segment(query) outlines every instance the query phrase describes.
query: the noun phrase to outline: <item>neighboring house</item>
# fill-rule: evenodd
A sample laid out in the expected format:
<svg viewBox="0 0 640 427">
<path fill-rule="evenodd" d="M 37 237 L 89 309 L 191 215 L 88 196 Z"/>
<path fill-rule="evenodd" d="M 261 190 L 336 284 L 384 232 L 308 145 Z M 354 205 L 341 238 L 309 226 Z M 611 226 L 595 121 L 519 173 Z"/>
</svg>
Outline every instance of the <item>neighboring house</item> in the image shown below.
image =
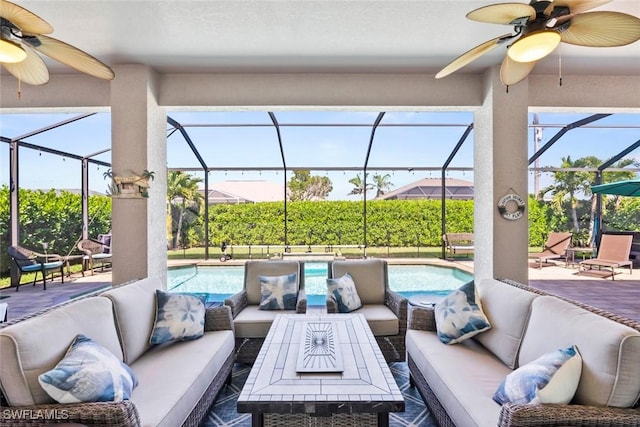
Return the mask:
<svg viewBox="0 0 640 427">
<path fill-rule="evenodd" d="M 442 199 L 442 180 L 439 178 L 425 178 L 384 194 L 377 198 L 379 200 L 406 200 L 429 199 Z M 445 181 L 445 198 L 449 199 L 466 200 L 474 199 L 474 184 L 468 181 L 448 178 Z"/>
<path fill-rule="evenodd" d="M 210 205 L 226 203 L 232 204 L 247 203 L 284 201 L 284 186 L 269 181 L 255 180 L 233 180 L 229 181 L 218 182 L 210 184 L 208 199 Z M 200 193 L 204 196 L 204 189 L 200 189 Z"/>
</svg>

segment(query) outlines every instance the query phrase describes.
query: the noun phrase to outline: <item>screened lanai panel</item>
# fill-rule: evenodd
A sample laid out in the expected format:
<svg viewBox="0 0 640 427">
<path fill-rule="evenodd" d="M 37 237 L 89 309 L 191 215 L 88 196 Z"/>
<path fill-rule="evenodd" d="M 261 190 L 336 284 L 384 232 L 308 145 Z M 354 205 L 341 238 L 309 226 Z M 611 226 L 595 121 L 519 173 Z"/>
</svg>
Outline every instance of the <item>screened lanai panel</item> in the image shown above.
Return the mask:
<svg viewBox="0 0 640 427">
<path fill-rule="evenodd" d="M 580 163 L 586 167 L 596 167 L 623 151 L 640 139 L 640 116 L 636 114 L 615 113 L 582 126 L 573 128 L 567 131 L 552 145 L 542 153 L 532 167 L 537 168 L 559 168 L 563 166 L 563 159 L 567 160 L 569 164 L 575 164 L 577 160 L 590 158 L 589 164 Z M 560 132 L 569 125 L 591 117 L 598 112 L 592 113 L 535 113 L 529 113 L 529 119 L 530 127 L 528 141 L 529 158 L 551 141 Z M 554 184 L 554 174 L 549 172 L 540 172 L 532 171 L 531 177 L 539 177 L 539 188 L 542 189 Z M 636 162 L 640 156 L 640 150 L 635 150 L 622 158 Z M 634 168 L 635 164 L 628 167 Z"/>
<path fill-rule="evenodd" d="M 10 181 L 10 170 L 9 166 L 10 148 L 9 144 L 0 143 L 0 186 L 8 185 Z"/>
<path fill-rule="evenodd" d="M 393 165 L 402 168 L 429 167 L 437 168 L 442 167 L 469 125 L 473 122 L 473 114 L 469 112 L 387 112 L 376 131 L 374 143 L 372 147 L 369 163 L 370 167 Z M 449 166 L 454 167 L 473 167 L 473 135 L 471 132 Z"/>
<path fill-rule="evenodd" d="M 280 127 L 287 166 L 291 168 L 301 167 L 336 168 L 362 167 L 364 164 L 372 127 L 378 112 L 323 112 L 275 112 Z"/>
<path fill-rule="evenodd" d="M 89 115 L 82 113 L 50 114 L 33 113 L 29 114 L 3 115 L 0 121 L 1 135 L 6 137 L 15 138 L 40 130 L 44 130 L 37 134 L 24 138 L 25 142 L 82 156 L 111 147 L 111 126 L 109 113 L 97 113 Z M 45 129 L 55 125 L 60 125 L 49 129 Z"/>
<path fill-rule="evenodd" d="M 267 113 L 245 112 L 193 112 L 183 113 L 170 113 L 169 116 L 180 123 L 185 129 L 206 165 L 211 168 L 240 168 L 279 167 L 282 163 L 276 131 L 271 122 Z M 195 167 L 201 166 L 179 131 L 171 133 L 171 126 L 168 127 L 170 135 L 167 148 L 168 168 Z"/>
<path fill-rule="evenodd" d="M 26 143 L 81 157 L 86 157 L 98 152 L 104 152 L 91 158 L 111 163 L 111 136 L 110 113 L 99 113 L 88 115 L 75 113 L 63 114 L 52 114 L 34 113 L 32 114 L 2 114 L 0 121 L 0 135 L 12 139 L 20 138 Z M 64 156 L 51 154 L 43 150 L 19 147 L 20 170 L 19 183 L 21 188 L 44 189 L 54 188 L 79 190 L 81 186 L 81 162 Z M 107 168 L 102 166 L 89 165 L 89 190 L 105 194 L 107 184 L 103 176 Z M 8 172 L 0 178 L 0 184 L 9 184 Z M 0 159 L 1 164 L 6 165 L 8 170 L 9 161 L 8 154 Z"/>
<path fill-rule="evenodd" d="M 569 156 L 574 159 L 592 156 L 605 160 L 622 151 L 640 138 L 640 114 L 630 114 L 616 113 L 592 122 L 583 126 L 572 129 L 564 134 L 560 140 L 554 144 L 540 156 L 540 166 L 559 166 L 559 159 Z M 592 113 L 571 113 L 537 113 L 539 125 L 542 130 L 542 145 L 548 141 L 566 126 L 594 115 L 599 112 Z M 535 152 L 533 135 L 534 131 L 531 127 L 529 141 L 529 157 Z M 533 127 L 533 112 L 529 117 Z"/>
</svg>

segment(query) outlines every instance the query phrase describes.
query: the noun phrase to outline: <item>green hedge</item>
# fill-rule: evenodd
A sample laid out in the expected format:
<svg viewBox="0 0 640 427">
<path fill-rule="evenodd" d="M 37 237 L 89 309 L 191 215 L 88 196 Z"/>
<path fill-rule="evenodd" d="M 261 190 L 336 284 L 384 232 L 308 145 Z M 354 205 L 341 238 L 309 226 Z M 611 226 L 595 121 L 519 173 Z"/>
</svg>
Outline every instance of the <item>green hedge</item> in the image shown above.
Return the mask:
<svg viewBox="0 0 640 427">
<path fill-rule="evenodd" d="M 48 243 L 48 252 L 66 255 L 76 250 L 75 245 L 82 236 L 82 214 L 81 195 L 64 191 L 57 193 L 53 190 L 47 191 L 20 189 L 20 204 L 19 208 L 20 226 L 20 245 L 38 252 L 43 252 L 42 243 Z M 90 196 L 89 201 L 89 236 L 95 238 L 99 234 L 108 232 L 111 227 L 111 198 L 104 196 Z M 0 272 L 4 273 L 8 272 L 8 261 L 7 248 L 10 244 L 9 217 L 10 193 L 7 185 L 0 187 Z"/>
<path fill-rule="evenodd" d="M 287 243 L 291 245 L 324 245 L 328 244 L 359 245 L 364 243 L 364 207 L 362 201 L 299 201 L 287 203 Z M 437 246 L 441 244 L 441 203 L 436 200 L 402 201 L 374 201 L 367 202 L 367 244 L 371 246 L 416 246 Z M 224 241 L 237 245 L 260 244 L 281 245 L 285 243 L 284 228 L 284 204 L 280 202 L 210 206 L 210 239 L 212 246 Z M 473 228 L 473 201 L 447 201 L 447 230 L 451 232 L 471 232 Z"/>
<path fill-rule="evenodd" d="M 441 246 L 441 200 L 375 200 L 367 202 L 367 246 Z M 287 243 L 291 245 L 360 245 L 364 243 L 363 201 L 299 201 L 287 203 Z M 210 222 L 209 227 L 211 245 L 218 245 L 223 241 L 236 245 L 281 245 L 285 243 L 284 228 L 284 204 L 279 202 L 252 204 L 216 205 L 209 207 Z M 446 232 L 473 232 L 474 217 L 472 200 L 446 200 Z M 547 225 L 551 214 L 547 205 L 530 198 L 529 220 L 531 229 L 529 245 L 538 246 L 543 244 L 548 233 Z"/>
<path fill-rule="evenodd" d="M 47 242 L 51 253 L 69 254 L 82 234 L 81 195 L 65 192 L 57 193 L 52 190 L 48 192 L 20 189 L 21 245 L 41 252 L 43 242 Z M 367 202 L 367 245 L 400 247 L 441 246 L 441 200 L 374 200 Z M 287 244 L 294 245 L 362 245 L 364 241 L 363 201 L 298 201 L 287 203 Z M 281 245 L 285 244 L 284 227 L 284 205 L 281 201 L 251 204 L 223 204 L 209 206 L 210 245 L 217 246 L 223 241 L 236 245 Z M 553 217 L 548 205 L 529 198 L 530 246 L 541 246 L 546 238 Z M 446 200 L 447 232 L 473 232 L 473 201 Z M 89 236 L 94 237 L 110 230 L 111 198 L 104 196 L 91 196 L 89 200 L 90 220 Z M 8 268 L 6 248 L 9 244 L 9 192 L 7 186 L 2 186 L 0 192 L 0 271 L 6 272 Z M 204 246 L 203 219 L 199 218 L 188 226 L 185 232 L 190 246 Z"/>
</svg>

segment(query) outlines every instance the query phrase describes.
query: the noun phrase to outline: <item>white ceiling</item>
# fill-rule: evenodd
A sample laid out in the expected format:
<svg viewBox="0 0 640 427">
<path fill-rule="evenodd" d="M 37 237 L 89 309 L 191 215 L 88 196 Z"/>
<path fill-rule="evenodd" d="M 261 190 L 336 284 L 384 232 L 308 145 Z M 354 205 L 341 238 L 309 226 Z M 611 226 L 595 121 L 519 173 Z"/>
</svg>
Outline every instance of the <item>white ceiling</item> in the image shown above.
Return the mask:
<svg viewBox="0 0 640 427">
<path fill-rule="evenodd" d="M 310 72 L 375 73 L 421 73 L 434 74 L 459 55 L 482 42 L 513 31 L 511 27 L 471 21 L 465 18 L 466 12 L 493 2 L 474 0 L 316 0 L 159 0 L 16 0 L 15 2 L 42 17 L 55 28 L 51 36 L 83 49 L 109 65 L 136 63 L 146 64 L 162 73 L 245 72 L 249 73 Z M 610 48 L 587 48 L 561 44 L 563 74 L 581 74 L 638 75 L 640 71 L 640 41 L 624 47 Z M 499 47 L 458 72 L 481 73 L 485 68 L 501 63 L 506 48 Z M 613 10 L 640 16 L 640 0 L 615 0 L 594 10 Z M 532 74 L 557 74 L 559 50 L 537 64 Z M 49 61 L 51 73 L 73 73 L 66 67 Z"/>
</svg>

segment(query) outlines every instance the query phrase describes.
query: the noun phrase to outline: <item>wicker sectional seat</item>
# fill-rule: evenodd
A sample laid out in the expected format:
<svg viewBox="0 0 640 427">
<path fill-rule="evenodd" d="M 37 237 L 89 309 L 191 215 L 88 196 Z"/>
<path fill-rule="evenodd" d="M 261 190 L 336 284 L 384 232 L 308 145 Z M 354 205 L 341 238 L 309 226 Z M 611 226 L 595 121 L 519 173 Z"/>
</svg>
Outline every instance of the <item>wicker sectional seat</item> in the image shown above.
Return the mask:
<svg viewBox="0 0 640 427">
<path fill-rule="evenodd" d="M 474 426 L 640 426 L 640 410 L 637 405 L 640 394 L 640 324 L 587 306 L 546 294 L 538 290 L 512 282 L 487 279 L 475 284 L 482 309 L 492 325 L 490 329 L 458 344 L 444 345 L 437 337 L 433 310 L 415 307 L 411 315 L 406 340 L 411 383 L 417 386 L 439 425 L 463 427 Z M 507 374 L 549 352 L 576 345 L 582 358 L 582 370 L 577 391 L 571 404 L 506 404 L 501 406 L 493 401 L 492 396 Z"/>
<path fill-rule="evenodd" d="M 149 341 L 155 317 L 155 290 L 161 287 L 160 279 L 146 278 L 117 287 L 101 294 L 54 307 L 36 316 L 13 322 L 0 330 L 0 386 L 4 397 L 2 426 L 44 425 L 41 415 L 49 417 L 50 422 L 77 423 L 88 426 L 198 426 L 205 416 L 219 391 L 230 377 L 234 359 L 234 337 L 230 311 L 226 306 L 206 309 L 204 337 L 193 340 L 150 346 Z M 137 376 L 139 384 L 133 391 L 131 399 L 120 402 L 107 402 L 64 404 L 56 403 L 47 395 L 38 382 L 38 375 L 53 368 L 64 355 L 69 345 L 77 334 L 83 334 L 97 342 L 130 366 Z"/>
</svg>

